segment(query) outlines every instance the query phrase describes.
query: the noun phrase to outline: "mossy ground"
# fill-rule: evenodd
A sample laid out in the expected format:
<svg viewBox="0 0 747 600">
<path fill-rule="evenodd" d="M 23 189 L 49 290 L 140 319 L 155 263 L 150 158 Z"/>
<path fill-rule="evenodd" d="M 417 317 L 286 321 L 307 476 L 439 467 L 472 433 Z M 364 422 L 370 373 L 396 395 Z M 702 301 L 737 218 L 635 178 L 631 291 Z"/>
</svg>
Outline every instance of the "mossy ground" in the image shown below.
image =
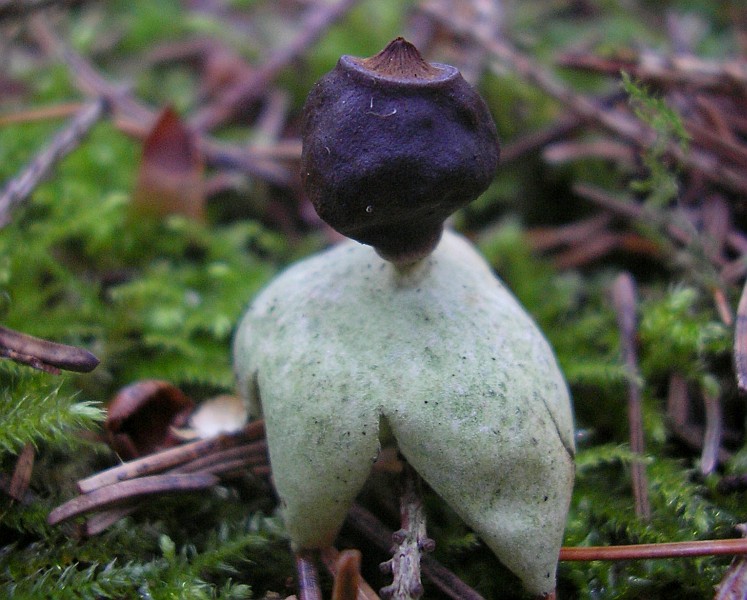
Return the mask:
<svg viewBox="0 0 747 600">
<path fill-rule="evenodd" d="M 328 237 L 308 211 L 294 182 L 284 188 L 241 173 L 208 199 L 206 221 L 198 224 L 178 215 L 157 219 L 134 214 L 130 201 L 137 174 L 142 144 L 105 118 L 0 229 L 0 323 L 19 331 L 89 348 L 102 362 L 92 374 L 52 376 L 0 359 L 0 472 L 10 476 L 21 448 L 32 443 L 37 457 L 27 501 L 0 503 L 0 593 L 15 598 L 260 598 L 270 591 L 288 595 L 295 568 L 269 491 L 246 480 L 199 494 L 159 498 L 97 537 L 79 540 L 73 528 L 46 525 L 47 512 L 75 494 L 75 481 L 117 461 L 98 436 L 106 403 L 119 388 L 142 378 L 168 379 L 199 400 L 233 389 L 229 344 L 243 307 L 281 267 L 326 245 Z M 700 237 L 675 248 L 667 237 L 668 209 L 692 182 L 656 145 L 638 155 L 638 170 L 592 156 L 556 166 L 543 159 L 542 147 L 502 167 L 489 191 L 455 218 L 454 226 L 471 237 L 543 329 L 555 349 L 573 395 L 578 435 L 577 481 L 566 533 L 566 545 L 601 545 L 730 537 L 747 516 L 744 493 L 724 494 L 716 487 L 721 474 L 744 472 L 743 409 L 732 364 L 733 328 L 721 319 L 713 299 L 714 286 L 722 284 Z M 186 2 L 73 3 L 48 14 L 60 36 L 114 79 L 130 82 L 133 93 L 154 107 L 173 106 L 187 118 L 201 107 L 203 77 L 183 61 L 157 63 L 147 57 L 160 44 L 195 39 L 217 39 L 245 60 L 261 63 L 269 47 L 280 47 L 298 34 L 299 14 L 283 15 L 287 3 L 229 2 L 227 8 L 249 16 L 230 24 L 222 12 L 189 10 Z M 699 28 L 692 48 L 700 57 L 719 61 L 739 53 L 738 2 L 693 1 L 505 4 L 504 29 L 539 63 L 551 67 L 554 55 L 575 45 L 609 56 L 644 46 L 665 54 L 673 48 L 663 26 L 668 15 L 687 16 Z M 279 74 L 273 86 L 288 96 L 282 139 L 296 140 L 299 109 L 309 86 L 343 54 L 372 55 L 398 34 L 418 31 L 413 13 L 418 3 L 367 0 L 355 8 Z M 730 561 L 724 558 L 560 564 L 560 598 L 710 598 Z M 635 232 L 659 249 L 642 257 L 619 248 L 571 269 L 531 249 L 531 230 L 577 221 L 596 212 L 572 191 L 576 183 L 589 183 L 648 206 L 660 220 L 617 223 L 618 230 Z M 21 94 L 0 93 L 0 116 L 83 99 L 68 68 L 39 51 L 28 16 L 0 20 L 0 60 Z M 639 282 L 638 347 L 652 519 L 645 522 L 634 515 L 627 424 L 627 382 L 616 319 L 608 294 L 613 279 L 625 269 Z M 435 496 L 427 496 L 431 536 L 438 542 L 435 556 L 487 598 L 521 598 L 517 584 L 472 533 Z M 707 477 L 699 473 L 699 452 L 680 441 L 667 415 L 668 382 L 674 373 L 685 376 L 692 393 L 694 423 L 703 422 L 698 399 L 705 391 L 721 397 L 732 457 Z M 478 82 L 496 120 L 504 147 L 557 120 L 566 110 L 514 73 L 487 69 Z M 0 181 L 9 181 L 49 142 L 63 120 L 25 121 L 0 126 Z M 656 94 L 594 75 L 563 72 L 563 82 L 577 91 L 629 95 L 659 134 L 678 144 L 677 116 L 656 103 Z M 245 116 L 215 134 L 227 142 L 262 139 L 254 105 Z M 364 575 L 377 584 L 376 563 L 385 559 L 345 529 L 343 542 L 364 546 Z M 725 191 L 738 232 L 745 198 Z M 445 60 L 458 44 L 433 44 L 431 59 Z M 722 286 L 728 303 L 735 308 L 741 291 L 737 281 Z M 426 598 L 440 597 L 428 586 Z"/>
</svg>

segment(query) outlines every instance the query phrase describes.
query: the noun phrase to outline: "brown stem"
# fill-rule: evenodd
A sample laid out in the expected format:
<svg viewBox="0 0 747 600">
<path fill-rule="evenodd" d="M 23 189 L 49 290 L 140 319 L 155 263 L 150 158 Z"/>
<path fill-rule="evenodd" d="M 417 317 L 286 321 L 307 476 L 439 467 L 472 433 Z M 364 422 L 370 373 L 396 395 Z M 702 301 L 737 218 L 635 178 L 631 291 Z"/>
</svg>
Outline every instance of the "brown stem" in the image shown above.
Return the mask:
<svg viewBox="0 0 747 600">
<path fill-rule="evenodd" d="M 301 551 L 296 554 L 296 566 L 298 581 L 299 600 L 322 600 L 318 579 L 318 574 L 313 553 L 310 551 Z"/>
<path fill-rule="evenodd" d="M 719 461 L 719 451 L 721 446 L 722 434 L 722 411 L 720 397 L 711 393 L 704 388 L 703 395 L 705 410 L 705 431 L 701 456 L 700 472 L 706 475 L 712 473 L 718 465 Z"/>
<path fill-rule="evenodd" d="M 400 501 L 401 529 L 393 533 L 392 537 L 395 543 L 392 559 L 382 564 L 381 569 L 393 574 L 393 583 L 380 590 L 382 597 L 397 600 L 418 600 L 424 591 L 421 581 L 421 551 L 428 552 L 433 550 L 434 542 L 427 537 L 420 478 L 411 466 L 406 464 L 402 473 L 403 490 Z"/>
<path fill-rule="evenodd" d="M 663 559 L 687 557 L 741 554 L 747 554 L 747 539 L 701 540 L 695 541 L 629 545 L 578 547 L 562 547 L 560 554 L 560 561 L 609 561 L 655 559 Z"/>
<path fill-rule="evenodd" d="M 738 388 L 743 393 L 747 393 L 747 281 L 742 291 L 737 310 L 735 330 L 734 351 L 735 366 Z"/>
<path fill-rule="evenodd" d="M 145 137 L 156 120 L 156 112 L 132 96 L 125 87 L 118 83 L 109 81 L 86 59 L 63 43 L 44 20 L 35 18 L 32 22 L 32 30 L 37 40 L 49 55 L 59 54 L 67 65 L 79 88 L 88 95 L 104 98 L 110 104 L 115 115 L 115 122 L 119 124 L 126 123 L 125 130 L 134 131 L 138 137 Z M 201 134 L 197 139 L 199 149 L 209 166 L 228 166 L 247 173 L 252 176 L 283 186 L 289 185 L 293 179 L 285 167 L 262 156 L 254 157 L 251 148 L 241 148 L 218 142 Z"/>
<path fill-rule="evenodd" d="M 505 40 L 495 36 L 485 36 L 477 29 L 432 5 L 421 8 L 451 31 L 482 44 L 491 55 L 495 70 L 504 71 L 507 67 L 523 79 L 546 93 L 583 119 L 593 121 L 612 133 L 641 147 L 647 147 L 657 138 L 654 130 L 641 122 L 629 113 L 621 110 L 605 110 L 589 97 L 576 93 L 566 86 L 550 71 L 519 52 Z M 697 171 L 714 184 L 741 194 L 747 193 L 747 176 L 740 170 L 724 164 L 709 153 L 693 148 L 686 152 L 673 143 L 667 145 L 667 153 L 683 166 Z"/>
<path fill-rule="evenodd" d="M 299 34 L 286 46 L 275 51 L 255 72 L 254 76 L 242 80 L 222 93 L 216 104 L 208 106 L 196 114 L 190 123 L 199 131 L 209 131 L 229 119 L 242 107 L 260 98 L 267 90 L 269 83 L 285 68 L 295 60 L 303 55 L 310 46 L 315 43 L 330 26 L 345 15 L 360 0 L 341 0 L 335 4 L 325 4 L 318 8 L 314 8 L 299 28 Z"/>
<path fill-rule="evenodd" d="M 631 471 L 636 513 L 641 518 L 650 519 L 651 511 L 647 488 L 647 479 L 643 459 L 644 449 L 644 440 L 641 391 L 637 361 L 637 354 L 635 345 L 636 327 L 636 296 L 635 283 L 629 273 L 623 273 L 613 282 L 612 294 L 620 332 L 623 359 L 628 373 L 628 411 L 631 451 L 640 457 L 632 462 Z"/>
<path fill-rule="evenodd" d="M 426 554 L 421 557 L 421 566 L 423 575 L 438 589 L 445 595 L 454 600 L 485 600 L 483 597 L 430 555 Z M 389 552 L 393 533 L 369 511 L 355 503 L 348 514 L 348 523 L 368 540 L 383 552 Z"/>
<path fill-rule="evenodd" d="M 122 481 L 165 470 L 197 459 L 209 453 L 237 446 L 249 440 L 256 440 L 264 436 L 264 421 L 258 420 L 250 423 L 242 430 L 236 433 L 193 442 L 176 447 L 120 465 L 79 481 L 78 488 L 80 492 L 85 493 Z"/>
<path fill-rule="evenodd" d="M 64 504 L 53 509 L 48 516 L 49 524 L 54 525 L 68 519 L 93 510 L 110 506 L 125 500 L 142 496 L 169 492 L 194 490 L 207 488 L 217 484 L 219 478 L 210 474 L 165 474 L 155 476 L 141 477 L 137 479 L 119 482 L 76 497 Z"/>
<path fill-rule="evenodd" d="M 55 136 L 50 144 L 35 157 L 18 176 L 8 182 L 0 194 L 0 228 L 10 222 L 10 213 L 13 208 L 27 198 L 58 162 L 77 147 L 91 129 L 107 112 L 107 102 L 102 98 L 97 98 L 84 106 L 68 124 L 68 125 Z"/>
<path fill-rule="evenodd" d="M 89 372 L 97 366 L 99 361 L 94 355 L 84 349 L 54 342 L 19 332 L 0 326 L 0 357 L 6 357 L 19 363 L 54 374 L 59 374 L 61 369 L 79 372 Z"/>
</svg>

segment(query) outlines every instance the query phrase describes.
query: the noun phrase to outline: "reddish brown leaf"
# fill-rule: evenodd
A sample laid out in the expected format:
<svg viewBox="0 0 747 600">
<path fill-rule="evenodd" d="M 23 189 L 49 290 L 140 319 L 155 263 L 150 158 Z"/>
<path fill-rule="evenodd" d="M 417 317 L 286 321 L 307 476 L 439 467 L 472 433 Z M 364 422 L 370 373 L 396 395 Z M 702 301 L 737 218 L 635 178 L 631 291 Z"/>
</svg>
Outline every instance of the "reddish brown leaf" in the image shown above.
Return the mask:
<svg viewBox="0 0 747 600">
<path fill-rule="evenodd" d="M 205 200 L 204 185 L 204 166 L 195 135 L 187 129 L 173 109 L 167 107 L 161 114 L 144 142 L 143 151 L 137 182 L 133 195 L 133 206 L 136 213 L 163 216 L 170 214 L 180 214 L 201 221 L 204 217 Z"/>
<path fill-rule="evenodd" d="M 179 438 L 174 433 L 173 428 L 184 426 L 194 406 L 193 401 L 168 382 L 156 380 L 144 380 L 132 384 L 120 390 L 109 405 L 105 428 L 108 434 L 110 444 L 117 453 L 126 460 L 149 454 L 179 444 Z"/>
</svg>

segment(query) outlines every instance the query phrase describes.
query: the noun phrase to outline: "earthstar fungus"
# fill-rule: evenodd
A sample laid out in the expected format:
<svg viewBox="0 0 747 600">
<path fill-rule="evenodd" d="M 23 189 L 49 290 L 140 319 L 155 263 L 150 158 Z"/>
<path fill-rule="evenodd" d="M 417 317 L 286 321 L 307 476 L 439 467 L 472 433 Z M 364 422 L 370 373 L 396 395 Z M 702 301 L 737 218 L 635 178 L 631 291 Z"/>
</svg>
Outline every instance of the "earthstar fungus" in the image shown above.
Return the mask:
<svg viewBox="0 0 747 600">
<path fill-rule="evenodd" d="M 573 426 L 568 390 L 550 347 L 534 323 L 467 240 L 442 228 L 449 214 L 481 193 L 491 182 L 498 159 L 497 133 L 484 103 L 453 67 L 426 63 L 409 43 L 399 38 L 369 60 L 346 57 L 311 90 L 305 109 L 302 173 L 307 192 L 322 218 L 341 233 L 375 248 L 349 241 L 296 264 L 277 277 L 253 302 L 240 323 L 234 343 L 234 360 L 240 392 L 249 401 L 252 416 L 265 418 L 270 459 L 287 529 L 297 552 L 331 546 L 383 443 L 394 442 L 409 464 L 473 528 L 534 595 L 548 596 L 554 593 L 556 567 L 573 481 Z"/>
</svg>

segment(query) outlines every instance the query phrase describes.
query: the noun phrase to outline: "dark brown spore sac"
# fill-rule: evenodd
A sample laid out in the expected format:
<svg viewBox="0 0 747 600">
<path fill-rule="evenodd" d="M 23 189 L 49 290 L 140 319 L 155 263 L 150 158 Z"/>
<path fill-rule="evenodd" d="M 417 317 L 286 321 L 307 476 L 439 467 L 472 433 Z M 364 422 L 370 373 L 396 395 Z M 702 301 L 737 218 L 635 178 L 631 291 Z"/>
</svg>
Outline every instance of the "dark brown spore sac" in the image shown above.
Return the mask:
<svg viewBox="0 0 747 600">
<path fill-rule="evenodd" d="M 314 85 L 304 106 L 302 174 L 305 190 L 321 218 L 342 234 L 373 247 L 385 258 L 399 264 L 412 263 L 428 255 L 438 244 L 446 217 L 482 193 L 492 181 L 498 163 L 499 149 L 496 129 L 485 103 L 453 66 L 426 63 L 412 44 L 398 37 L 376 56 L 365 59 L 343 56 L 334 69 Z"/>
</svg>

